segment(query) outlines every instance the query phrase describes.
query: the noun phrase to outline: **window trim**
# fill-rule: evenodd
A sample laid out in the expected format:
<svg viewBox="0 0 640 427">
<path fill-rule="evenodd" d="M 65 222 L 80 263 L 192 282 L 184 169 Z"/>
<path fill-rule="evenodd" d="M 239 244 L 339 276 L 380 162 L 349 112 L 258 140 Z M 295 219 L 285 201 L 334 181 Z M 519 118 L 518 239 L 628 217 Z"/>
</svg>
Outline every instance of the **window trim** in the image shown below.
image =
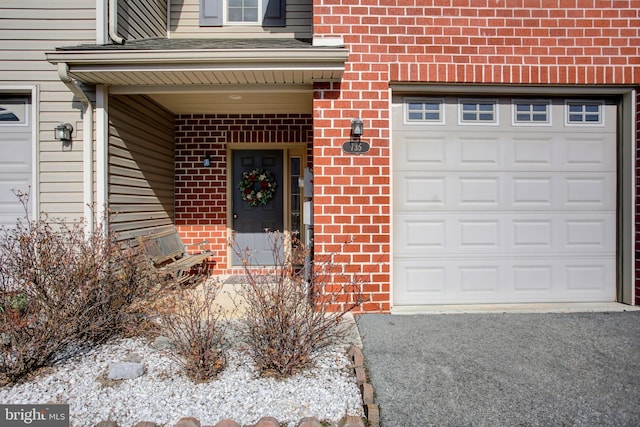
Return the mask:
<svg viewBox="0 0 640 427">
<path fill-rule="evenodd" d="M 463 126 L 499 126 L 499 103 L 497 98 L 458 98 L 457 102 L 458 114 L 458 125 Z M 484 104 L 492 104 L 494 108 L 493 109 L 493 113 L 494 119 L 491 121 L 481 121 L 483 120 L 469 121 L 463 120 L 464 109 L 463 108 L 465 103 Z"/>
<path fill-rule="evenodd" d="M 545 127 L 549 127 L 553 126 L 553 116 L 552 111 L 553 103 L 551 99 L 543 99 L 515 98 L 511 98 L 512 120 L 512 126 L 517 127 L 524 127 L 534 126 Z M 547 106 L 547 121 L 543 122 L 537 122 L 533 121 L 527 122 L 521 122 L 517 121 L 517 107 L 518 103 L 526 104 L 545 103 Z"/>
<path fill-rule="evenodd" d="M 565 126 L 570 127 L 605 127 L 605 104 L 604 100 L 600 99 L 564 99 L 564 122 Z M 589 104 L 597 104 L 599 108 L 599 116 L 600 120 L 597 122 L 588 122 L 584 121 L 580 122 L 573 122 L 569 120 L 571 114 L 569 110 L 571 105 L 575 105 L 580 104 L 584 105 Z"/>
<path fill-rule="evenodd" d="M 426 97 L 405 97 L 403 100 L 403 123 L 406 125 L 429 126 L 438 125 L 446 125 L 446 116 L 445 111 L 446 104 L 444 98 Z M 440 116 L 439 120 L 409 120 L 409 102 L 429 103 L 438 103 Z"/>
</svg>

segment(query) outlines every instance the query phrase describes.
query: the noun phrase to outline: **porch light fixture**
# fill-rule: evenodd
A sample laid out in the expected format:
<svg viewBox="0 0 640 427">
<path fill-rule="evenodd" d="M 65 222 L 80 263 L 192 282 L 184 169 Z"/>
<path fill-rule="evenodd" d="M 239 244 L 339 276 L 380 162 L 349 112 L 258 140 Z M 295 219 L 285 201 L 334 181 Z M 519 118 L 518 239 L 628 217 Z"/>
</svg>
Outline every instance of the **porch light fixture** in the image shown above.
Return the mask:
<svg viewBox="0 0 640 427">
<path fill-rule="evenodd" d="M 207 154 L 203 159 L 203 167 L 210 167 L 211 165 L 211 159 L 210 155 Z"/>
<path fill-rule="evenodd" d="M 67 143 L 71 142 L 71 137 L 73 130 L 72 124 L 66 123 L 64 124 L 60 124 L 54 128 L 54 136 L 55 140 L 59 140 L 63 142 L 63 143 Z"/>
<path fill-rule="evenodd" d="M 355 118 L 357 119 L 352 119 L 351 124 L 351 135 L 354 137 L 358 138 L 362 136 L 363 132 L 363 123 L 361 119 L 359 118 Z"/>
</svg>

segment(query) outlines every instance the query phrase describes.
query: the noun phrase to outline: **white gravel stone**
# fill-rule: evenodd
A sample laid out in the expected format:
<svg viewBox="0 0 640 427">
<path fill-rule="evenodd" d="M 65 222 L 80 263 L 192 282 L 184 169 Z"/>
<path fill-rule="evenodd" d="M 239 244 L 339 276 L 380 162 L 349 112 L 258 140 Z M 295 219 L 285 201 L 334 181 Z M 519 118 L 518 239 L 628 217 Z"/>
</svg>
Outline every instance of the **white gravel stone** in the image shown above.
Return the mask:
<svg viewBox="0 0 640 427">
<path fill-rule="evenodd" d="M 132 362 L 114 362 L 109 365 L 109 369 L 108 378 L 112 380 L 127 379 L 132 379 L 140 377 L 144 374 L 144 366 L 142 363 Z M 73 378 L 70 378 L 70 383 L 73 384 L 74 380 Z"/>
<path fill-rule="evenodd" d="M 113 341 L 67 361 L 51 371 L 28 382 L 0 389 L 0 402 L 29 404 L 53 402 L 69 404 L 72 427 L 92 427 L 101 420 L 114 420 L 121 426 L 129 426 L 141 421 L 152 421 L 161 425 L 174 425 L 181 417 L 196 417 L 205 425 L 213 425 L 225 418 L 233 419 L 242 425 L 255 423 L 263 416 L 273 417 L 294 427 L 301 418 L 314 416 L 321 420 L 336 422 L 345 415 L 362 416 L 361 396 L 347 356 L 337 347 L 315 355 L 313 367 L 291 378 L 280 380 L 259 377 L 251 359 L 245 354 L 236 350 L 228 351 L 228 366 L 217 378 L 207 383 L 195 384 L 184 375 L 179 364 L 168 355 L 167 350 L 157 350 L 140 337 Z M 146 373 L 138 378 L 108 383 L 103 380 L 112 360 L 124 360 L 131 353 L 142 354 Z"/>
</svg>

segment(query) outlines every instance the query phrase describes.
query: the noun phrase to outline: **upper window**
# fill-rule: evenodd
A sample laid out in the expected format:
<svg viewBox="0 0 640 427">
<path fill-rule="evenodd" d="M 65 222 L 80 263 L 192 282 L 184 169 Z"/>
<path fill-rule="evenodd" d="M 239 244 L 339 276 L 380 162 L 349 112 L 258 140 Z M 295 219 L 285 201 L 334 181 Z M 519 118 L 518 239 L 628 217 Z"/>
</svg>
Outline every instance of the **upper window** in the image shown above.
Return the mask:
<svg viewBox="0 0 640 427">
<path fill-rule="evenodd" d="M 496 124 L 497 122 L 497 104 L 495 100 L 461 100 L 459 104 L 460 106 L 460 122 L 463 123 Z"/>
<path fill-rule="evenodd" d="M 550 102 L 543 100 L 537 101 L 521 100 L 513 100 L 513 120 L 514 124 L 533 125 L 545 125 L 551 123 L 550 106 Z"/>
<path fill-rule="evenodd" d="M 258 0 L 228 0 L 226 11 L 227 20 L 226 21 L 230 23 L 258 23 L 260 5 Z"/>
<path fill-rule="evenodd" d="M 407 122 L 416 123 L 422 122 L 425 123 L 443 123 L 444 121 L 443 105 L 444 103 L 442 99 L 408 99 L 406 103 L 405 116 Z"/>
<path fill-rule="evenodd" d="M 280 27 L 285 25 L 286 0 L 200 0 L 200 26 L 247 25 L 245 24 L 260 25 L 267 27 Z"/>
<path fill-rule="evenodd" d="M 603 103 L 600 101 L 566 101 L 566 120 L 567 124 L 585 124 L 598 125 L 603 124 Z"/>
</svg>

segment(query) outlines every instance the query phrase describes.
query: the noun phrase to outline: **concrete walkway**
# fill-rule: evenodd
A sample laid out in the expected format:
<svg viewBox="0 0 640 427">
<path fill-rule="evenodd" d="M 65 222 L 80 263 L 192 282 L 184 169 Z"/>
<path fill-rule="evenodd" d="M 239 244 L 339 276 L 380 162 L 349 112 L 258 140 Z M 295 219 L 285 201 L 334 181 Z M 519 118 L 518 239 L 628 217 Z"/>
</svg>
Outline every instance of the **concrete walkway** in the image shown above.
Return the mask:
<svg viewBox="0 0 640 427">
<path fill-rule="evenodd" d="M 382 427 L 474 426 L 640 426 L 640 311 L 596 313 L 490 313 L 419 315 L 390 315 L 370 314 L 358 316 L 357 321 L 364 347 L 364 356 L 379 407 Z"/>
</svg>

